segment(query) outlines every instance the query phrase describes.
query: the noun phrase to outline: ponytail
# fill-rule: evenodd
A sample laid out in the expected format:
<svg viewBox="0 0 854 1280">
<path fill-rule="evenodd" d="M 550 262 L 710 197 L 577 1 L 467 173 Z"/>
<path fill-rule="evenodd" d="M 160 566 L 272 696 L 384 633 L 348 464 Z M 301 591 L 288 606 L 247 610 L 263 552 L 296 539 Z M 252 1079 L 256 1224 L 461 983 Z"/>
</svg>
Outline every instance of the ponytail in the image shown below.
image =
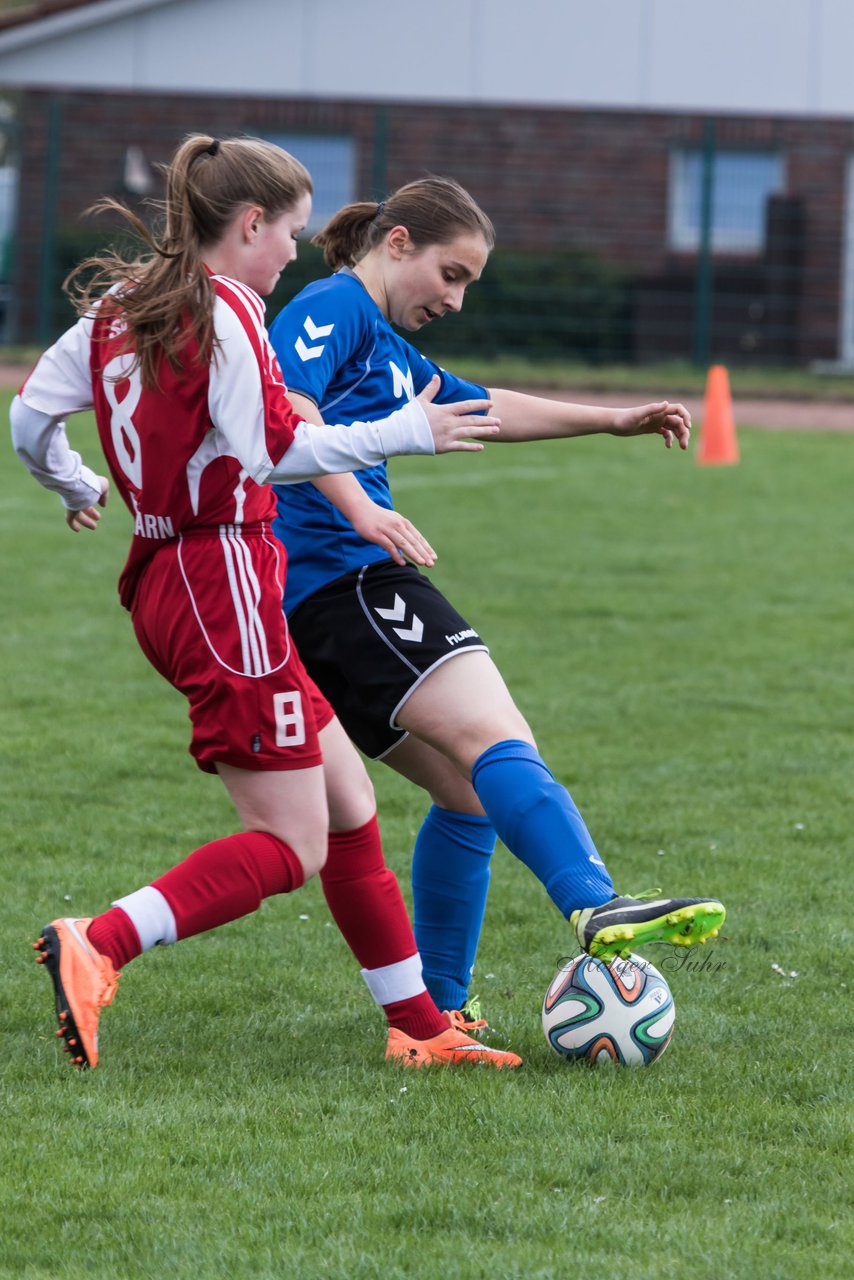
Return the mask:
<svg viewBox="0 0 854 1280">
<path fill-rule="evenodd" d="M 454 180 L 440 177 L 428 177 L 405 185 L 381 202 L 359 202 L 350 204 L 341 209 L 311 241 L 322 248 L 327 265 L 335 271 L 343 266 L 353 266 L 382 241 L 395 226 L 405 225 L 415 248 L 423 248 L 433 244 L 446 244 L 465 232 L 481 234 L 489 251 L 494 247 L 495 235 L 493 224 L 468 192 Z"/>
</svg>

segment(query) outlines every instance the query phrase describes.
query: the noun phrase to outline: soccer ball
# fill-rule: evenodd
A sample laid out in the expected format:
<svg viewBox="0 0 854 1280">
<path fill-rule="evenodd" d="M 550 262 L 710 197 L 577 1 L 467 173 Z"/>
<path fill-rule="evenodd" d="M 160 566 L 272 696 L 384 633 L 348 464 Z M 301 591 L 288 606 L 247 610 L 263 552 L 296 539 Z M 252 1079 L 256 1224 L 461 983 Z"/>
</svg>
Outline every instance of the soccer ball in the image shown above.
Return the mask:
<svg viewBox="0 0 854 1280">
<path fill-rule="evenodd" d="M 609 1062 L 635 1066 L 651 1065 L 665 1050 L 673 1034 L 675 1008 L 671 991 L 662 974 L 649 962 L 636 954 L 625 960 L 617 958 L 608 963 L 583 954 L 564 965 L 558 972 L 546 992 L 542 1013 L 543 1030 L 550 1045 L 557 1054 L 572 1061 Z"/>
</svg>

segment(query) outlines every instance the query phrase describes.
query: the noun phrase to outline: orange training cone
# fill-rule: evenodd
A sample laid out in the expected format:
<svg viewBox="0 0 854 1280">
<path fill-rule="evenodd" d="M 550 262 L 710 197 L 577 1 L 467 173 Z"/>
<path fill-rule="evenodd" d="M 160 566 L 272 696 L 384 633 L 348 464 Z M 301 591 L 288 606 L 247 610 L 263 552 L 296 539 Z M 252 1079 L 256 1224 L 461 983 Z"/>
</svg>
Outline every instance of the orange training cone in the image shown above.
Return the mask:
<svg viewBox="0 0 854 1280">
<path fill-rule="evenodd" d="M 722 365 L 715 365 L 708 370 L 703 416 L 696 459 L 699 464 L 710 465 L 730 465 L 739 462 L 739 455 L 727 368 Z"/>
</svg>

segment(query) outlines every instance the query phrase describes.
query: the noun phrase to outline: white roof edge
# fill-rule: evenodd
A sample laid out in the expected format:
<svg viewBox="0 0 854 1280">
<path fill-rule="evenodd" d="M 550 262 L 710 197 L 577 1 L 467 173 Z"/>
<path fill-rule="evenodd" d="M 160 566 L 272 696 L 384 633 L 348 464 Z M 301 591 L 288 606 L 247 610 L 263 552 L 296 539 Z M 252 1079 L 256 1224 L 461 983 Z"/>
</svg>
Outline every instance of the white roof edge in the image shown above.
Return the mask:
<svg viewBox="0 0 854 1280">
<path fill-rule="evenodd" d="M 5 31 L 0 30 L 0 53 L 14 51 L 38 44 L 49 39 L 161 6 L 172 0 L 100 0 L 97 2 L 40 17 L 34 16 L 31 21 L 23 22 Z"/>
</svg>

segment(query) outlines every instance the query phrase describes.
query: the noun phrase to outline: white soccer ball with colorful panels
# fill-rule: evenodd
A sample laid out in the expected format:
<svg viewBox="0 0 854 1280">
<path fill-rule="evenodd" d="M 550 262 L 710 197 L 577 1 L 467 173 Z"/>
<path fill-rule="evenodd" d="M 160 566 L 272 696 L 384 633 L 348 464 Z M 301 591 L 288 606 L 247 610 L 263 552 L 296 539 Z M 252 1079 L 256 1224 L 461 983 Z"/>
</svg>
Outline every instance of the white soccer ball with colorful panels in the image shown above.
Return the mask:
<svg viewBox="0 0 854 1280">
<path fill-rule="evenodd" d="M 584 954 L 563 965 L 546 991 L 542 1013 L 544 1033 L 553 1050 L 565 1059 L 593 1063 L 610 1062 L 633 1066 L 648 1066 L 662 1055 L 670 1041 L 674 1029 L 675 1007 L 671 991 L 664 977 L 650 962 L 635 954 L 626 959 L 615 958 L 609 964 Z"/>
</svg>

